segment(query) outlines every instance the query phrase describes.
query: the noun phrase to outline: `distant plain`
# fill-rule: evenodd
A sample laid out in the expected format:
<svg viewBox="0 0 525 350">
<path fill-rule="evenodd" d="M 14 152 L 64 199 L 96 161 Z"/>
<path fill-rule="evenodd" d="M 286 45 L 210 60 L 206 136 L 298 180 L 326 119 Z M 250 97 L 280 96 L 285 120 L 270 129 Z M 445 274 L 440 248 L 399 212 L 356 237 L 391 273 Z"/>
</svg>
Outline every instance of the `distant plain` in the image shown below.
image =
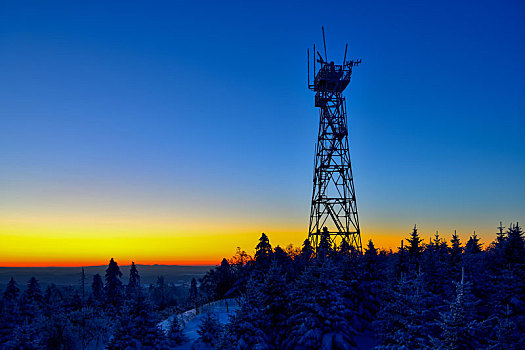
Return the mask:
<svg viewBox="0 0 525 350">
<path fill-rule="evenodd" d="M 4 290 L 11 277 L 13 277 L 21 290 L 25 289 L 26 282 L 32 277 L 36 277 L 43 289 L 52 283 L 58 286 L 72 286 L 81 288 L 81 267 L 0 267 L 0 290 Z M 142 285 L 148 285 L 156 282 L 159 276 L 163 276 L 166 283 L 183 284 L 189 283 L 192 277 L 199 278 L 201 277 L 214 266 L 193 266 L 171 265 L 136 265 L 140 275 Z M 108 266 L 89 266 L 84 267 L 85 275 L 85 288 L 90 290 L 94 274 L 100 274 L 104 279 L 105 271 Z M 129 265 L 120 266 L 120 270 L 123 274 L 121 279 L 125 285 L 129 277 Z"/>
</svg>

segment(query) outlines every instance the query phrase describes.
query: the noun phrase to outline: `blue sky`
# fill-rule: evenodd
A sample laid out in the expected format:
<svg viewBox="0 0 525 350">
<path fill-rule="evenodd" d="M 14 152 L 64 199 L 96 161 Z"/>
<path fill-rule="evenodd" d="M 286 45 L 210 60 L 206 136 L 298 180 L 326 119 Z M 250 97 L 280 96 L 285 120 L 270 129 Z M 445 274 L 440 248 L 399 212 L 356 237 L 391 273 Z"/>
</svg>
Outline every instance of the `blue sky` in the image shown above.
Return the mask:
<svg viewBox="0 0 525 350">
<path fill-rule="evenodd" d="M 525 164 L 524 117 L 525 7 L 521 1 L 431 1 L 295 2 L 38 2 L 18 1 L 0 3 L 0 218 L 4 235 L 27 217 L 46 221 L 49 217 L 109 221 L 116 226 L 119 219 L 143 216 L 153 221 L 176 217 L 180 222 L 197 227 L 205 220 L 215 225 L 232 225 L 254 237 L 265 230 L 280 243 L 301 243 L 307 231 L 315 139 L 318 121 L 312 94 L 306 87 L 306 48 L 322 44 L 321 25 L 325 26 L 329 58 L 341 60 L 348 41 L 350 58 L 363 58 L 346 92 L 350 121 L 351 153 L 364 240 L 375 236 L 385 246 L 391 245 L 388 237 L 403 237 L 418 222 L 426 236 L 438 230 L 448 236 L 455 227 L 467 237 L 474 229 L 486 240 L 491 240 L 499 221 L 525 220 Z M 23 230 L 38 230 L 38 223 Z"/>
</svg>

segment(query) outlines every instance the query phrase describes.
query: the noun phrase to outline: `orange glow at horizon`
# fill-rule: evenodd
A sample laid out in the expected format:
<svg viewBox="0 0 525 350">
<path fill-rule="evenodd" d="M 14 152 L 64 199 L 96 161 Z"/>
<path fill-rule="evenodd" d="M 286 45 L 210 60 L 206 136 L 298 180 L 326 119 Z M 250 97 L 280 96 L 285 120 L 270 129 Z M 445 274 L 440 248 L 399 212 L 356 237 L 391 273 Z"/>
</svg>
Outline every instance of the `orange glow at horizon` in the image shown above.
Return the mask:
<svg viewBox="0 0 525 350">
<path fill-rule="evenodd" d="M 252 256 L 261 233 L 264 232 L 269 236 L 272 246 L 287 247 L 290 243 L 299 248 L 307 235 L 305 227 L 274 223 L 264 226 L 246 222 L 226 224 L 212 221 L 205 223 L 190 225 L 182 223 L 133 220 L 126 222 L 99 224 L 91 224 L 83 220 L 52 220 L 44 221 L 39 218 L 23 220 L 12 218 L 0 222 L 0 266 L 12 267 L 67 266 L 85 266 L 106 265 L 112 256 L 120 265 L 128 265 L 133 261 L 138 264 L 149 265 L 157 264 L 174 265 L 218 265 L 223 258 L 232 258 L 238 246 Z M 362 242 L 364 248 L 372 237 L 376 248 L 396 251 L 402 239 L 407 238 L 411 230 L 410 226 L 389 227 L 385 225 L 363 226 Z M 435 232 L 431 233 L 427 231 L 420 231 L 425 244 Z M 494 237 L 477 234 L 486 246 Z M 470 233 L 460 233 L 461 240 L 464 245 Z M 450 238 L 448 230 L 439 234 L 449 242 Z M 175 231 L 176 226 L 182 227 Z"/>
</svg>

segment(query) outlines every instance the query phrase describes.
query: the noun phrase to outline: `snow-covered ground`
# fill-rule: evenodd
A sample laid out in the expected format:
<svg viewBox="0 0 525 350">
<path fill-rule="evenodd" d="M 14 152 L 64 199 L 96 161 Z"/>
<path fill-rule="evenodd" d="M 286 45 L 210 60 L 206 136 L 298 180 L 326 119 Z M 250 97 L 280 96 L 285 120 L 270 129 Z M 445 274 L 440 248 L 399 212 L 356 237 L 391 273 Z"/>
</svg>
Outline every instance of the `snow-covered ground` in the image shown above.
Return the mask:
<svg viewBox="0 0 525 350">
<path fill-rule="evenodd" d="M 169 318 L 161 322 L 159 325 L 166 333 L 169 329 L 174 317 L 178 317 L 180 323 L 183 328 L 183 332 L 189 341 L 176 349 L 191 349 L 191 345 L 199 336 L 197 332 L 205 316 L 210 313 L 214 313 L 222 325 L 225 325 L 229 320 L 230 315 L 233 315 L 236 311 L 240 309 L 239 302 L 235 299 L 225 299 L 206 304 L 199 307 L 199 313 L 197 316 L 195 308 L 180 314 L 170 316 Z"/>
<path fill-rule="evenodd" d="M 202 305 L 199 309 L 199 313 L 197 316 L 195 308 L 180 314 L 170 316 L 169 318 L 161 322 L 159 325 L 165 332 L 167 332 L 174 317 L 178 317 L 184 333 L 188 339 L 188 341 L 175 349 L 180 350 L 191 349 L 192 344 L 199 336 L 197 332 L 201 324 L 204 317 L 208 314 L 212 312 L 216 315 L 220 323 L 224 325 L 229 321 L 229 317 L 240 309 L 239 302 L 235 299 L 225 299 Z M 373 334 L 369 333 L 356 335 L 356 341 L 358 349 L 373 349 L 377 344 Z"/>
</svg>

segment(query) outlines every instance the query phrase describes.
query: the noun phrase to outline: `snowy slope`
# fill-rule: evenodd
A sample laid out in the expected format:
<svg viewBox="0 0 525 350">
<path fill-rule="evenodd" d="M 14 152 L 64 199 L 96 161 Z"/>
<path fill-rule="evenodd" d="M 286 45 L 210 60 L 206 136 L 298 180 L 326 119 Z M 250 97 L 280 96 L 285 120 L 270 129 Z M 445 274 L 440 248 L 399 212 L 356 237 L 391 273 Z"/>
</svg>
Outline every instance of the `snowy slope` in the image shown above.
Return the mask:
<svg viewBox="0 0 525 350">
<path fill-rule="evenodd" d="M 199 307 L 199 313 L 197 316 L 195 308 L 180 314 L 170 316 L 169 318 L 158 324 L 166 333 L 169 329 L 174 317 L 178 317 L 179 321 L 183 328 L 183 332 L 189 341 L 176 349 L 191 349 L 191 345 L 199 336 L 197 332 L 204 317 L 210 313 L 214 313 L 217 317 L 222 325 L 225 325 L 229 320 L 230 315 L 233 315 L 240 307 L 238 301 L 234 299 L 224 299 L 203 305 Z"/>
</svg>

